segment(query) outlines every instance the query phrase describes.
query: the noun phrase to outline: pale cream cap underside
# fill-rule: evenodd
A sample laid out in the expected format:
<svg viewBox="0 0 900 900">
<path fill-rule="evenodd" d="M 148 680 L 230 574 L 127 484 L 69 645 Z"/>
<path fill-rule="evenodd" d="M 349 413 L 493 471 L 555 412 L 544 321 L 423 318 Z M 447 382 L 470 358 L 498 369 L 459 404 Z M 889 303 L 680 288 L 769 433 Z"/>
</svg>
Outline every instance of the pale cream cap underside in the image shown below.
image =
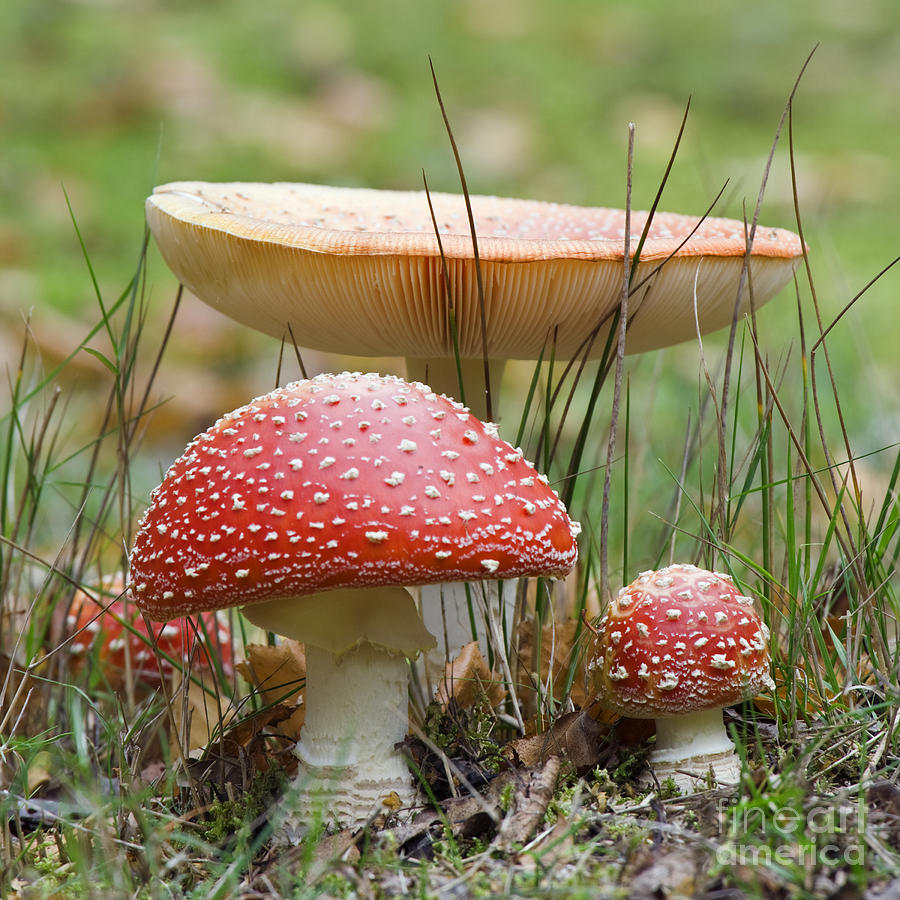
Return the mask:
<svg viewBox="0 0 900 900">
<path fill-rule="evenodd" d="M 147 221 L 167 263 L 186 287 L 207 303 L 237 321 L 279 338 L 288 336 L 288 325 L 298 346 L 352 355 L 434 357 L 452 354 L 441 258 L 425 193 L 284 184 L 178 182 L 157 187 L 147 202 Z M 484 287 L 488 353 L 492 358 L 535 359 L 545 347 L 564 359 L 579 353 L 592 332 L 607 322 L 620 301 L 623 279 L 624 211 L 472 195 Z M 658 212 L 642 251 L 636 282 L 641 281 L 678 250 L 630 299 L 627 349 L 631 354 L 677 343 L 704 333 L 724 327 L 732 321 L 746 246 L 744 222 L 707 218 L 682 248 L 678 247 L 697 224 L 698 218 Z M 461 195 L 431 194 L 449 274 L 461 357 L 482 356 L 481 319 L 472 245 L 464 201 Z M 780 229 L 759 227 L 752 247 L 751 278 L 753 301 L 758 309 L 789 281 L 802 256 L 802 245 L 796 234 Z M 631 223 L 633 253 L 647 215 L 635 210 Z M 602 353 L 605 330 L 601 327 L 590 355 Z M 743 290 L 741 313 L 750 308 L 750 289 Z"/>
</svg>

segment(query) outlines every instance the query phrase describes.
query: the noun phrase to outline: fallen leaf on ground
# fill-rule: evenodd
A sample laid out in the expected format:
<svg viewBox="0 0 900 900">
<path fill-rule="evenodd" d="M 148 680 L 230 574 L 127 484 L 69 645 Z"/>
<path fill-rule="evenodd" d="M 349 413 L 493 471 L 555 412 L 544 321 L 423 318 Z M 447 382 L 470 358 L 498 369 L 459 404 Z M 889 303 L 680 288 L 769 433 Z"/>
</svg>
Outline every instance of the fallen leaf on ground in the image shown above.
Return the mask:
<svg viewBox="0 0 900 900">
<path fill-rule="evenodd" d="M 601 758 L 601 742 L 605 731 L 585 709 L 560 716 L 546 732 L 513 741 L 504 748 L 504 755 L 516 764 L 528 767 L 539 765 L 551 757 L 564 757 L 580 772 L 596 766 Z"/>
<path fill-rule="evenodd" d="M 236 665 L 237 670 L 247 682 L 255 687 L 264 703 L 292 707 L 292 715 L 276 723 L 278 733 L 295 741 L 299 738 L 305 715 L 305 706 L 303 702 L 303 689 L 305 685 L 306 669 L 305 652 L 301 643 L 286 638 L 275 646 L 256 644 L 246 645 L 247 660 Z"/>
<path fill-rule="evenodd" d="M 635 900 L 690 900 L 698 895 L 698 860 L 695 854 L 687 849 L 677 847 L 654 853 L 652 861 L 635 875 L 631 882 L 629 897 Z"/>
<path fill-rule="evenodd" d="M 515 787 L 507 811 L 493 845 L 502 850 L 509 850 L 516 846 L 524 845 L 533 835 L 544 818 L 555 791 L 561 767 L 561 759 L 557 756 L 551 756 L 542 764 L 523 772 L 519 771 L 513 783 Z"/>
<path fill-rule="evenodd" d="M 480 651 L 477 642 L 471 642 L 463 647 L 457 657 L 446 666 L 444 675 L 435 698 L 445 712 L 449 708 L 451 701 L 455 701 L 458 708 L 470 708 L 483 703 L 492 708 L 501 702 L 506 694 L 499 674 L 490 670 Z"/>
</svg>

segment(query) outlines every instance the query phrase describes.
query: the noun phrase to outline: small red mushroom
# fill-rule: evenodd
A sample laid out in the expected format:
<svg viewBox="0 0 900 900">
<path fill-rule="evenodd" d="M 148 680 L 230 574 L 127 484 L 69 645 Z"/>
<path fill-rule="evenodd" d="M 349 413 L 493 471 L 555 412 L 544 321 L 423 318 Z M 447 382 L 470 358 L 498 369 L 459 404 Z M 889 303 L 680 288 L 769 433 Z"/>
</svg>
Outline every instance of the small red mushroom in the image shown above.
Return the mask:
<svg viewBox="0 0 900 900">
<path fill-rule="evenodd" d="M 185 673 L 195 669 L 221 669 L 227 676 L 233 672 L 232 645 L 230 629 L 215 613 L 205 613 L 193 618 L 181 617 L 149 627 L 133 602 L 117 599 L 103 606 L 80 590 L 75 597 L 65 621 L 65 636 L 69 638 L 68 651 L 75 665 L 81 665 L 95 658 L 112 688 L 120 689 L 129 670 L 135 684 L 149 690 L 158 689 L 163 681 L 170 683 L 175 673 Z M 106 589 L 120 594 L 123 585 L 119 582 Z"/>
<path fill-rule="evenodd" d="M 682 791 L 692 791 L 712 773 L 717 784 L 735 783 L 740 778 L 740 764 L 723 724 L 722 709 L 774 686 L 769 673 L 768 630 L 757 614 L 751 598 L 741 594 L 729 576 L 678 563 L 656 571 L 645 572 L 619 592 L 600 621 L 587 659 L 595 693 L 608 708 L 628 717 L 656 719 L 657 741 L 649 763 L 660 783 L 671 777 Z"/>
<path fill-rule="evenodd" d="M 528 575 L 563 576 L 575 565 L 577 528 L 545 479 L 514 449 L 461 405 L 420 385 L 389 376 L 343 373 L 297 382 L 272 392 L 227 415 L 194 440 L 170 468 L 142 520 L 131 556 L 132 592 L 139 607 L 157 619 L 243 604 L 245 615 L 257 625 L 307 644 L 306 719 L 297 749 L 301 770 L 278 839 L 289 842 L 304 830 L 311 802 L 326 804 L 329 817 L 345 824 L 360 824 L 393 792 L 408 806 L 416 799 L 407 768 L 394 747 L 407 733 L 408 659 L 435 645 L 405 586 L 439 582 Z"/>
</svg>

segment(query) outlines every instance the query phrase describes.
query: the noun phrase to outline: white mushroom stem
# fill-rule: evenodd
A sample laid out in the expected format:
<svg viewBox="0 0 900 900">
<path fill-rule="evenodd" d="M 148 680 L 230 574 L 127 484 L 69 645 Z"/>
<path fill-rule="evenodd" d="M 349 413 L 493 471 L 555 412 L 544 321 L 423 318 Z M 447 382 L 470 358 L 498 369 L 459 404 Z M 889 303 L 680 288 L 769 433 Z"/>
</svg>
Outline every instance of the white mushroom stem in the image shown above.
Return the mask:
<svg viewBox="0 0 900 900">
<path fill-rule="evenodd" d="M 305 720 L 295 752 L 299 760 L 298 773 L 286 797 L 273 840 L 280 845 L 296 844 L 319 815 L 327 823 L 354 828 L 363 825 L 373 813 L 384 811 L 384 800 L 395 793 L 403 807 L 411 807 L 416 795 L 411 776 L 395 745 L 404 739 L 408 726 L 409 659 L 434 645 L 434 638 L 424 627 L 407 589 L 392 586 L 364 589 L 340 589 L 317 595 L 256 603 L 243 608 L 244 615 L 257 626 L 306 643 Z"/>
<path fill-rule="evenodd" d="M 739 782 L 741 771 L 740 761 L 725 728 L 721 709 L 716 708 L 675 716 L 656 719 L 656 746 L 649 758 L 649 766 L 660 785 L 671 778 L 682 793 L 690 793 L 707 785 L 711 774 L 714 782 L 722 786 Z"/>
<path fill-rule="evenodd" d="M 395 792 L 404 807 L 411 807 L 416 797 L 409 770 L 395 746 L 403 740 L 407 732 L 408 664 L 405 657 L 366 643 L 340 656 L 310 645 L 306 646 L 306 713 L 300 741 L 294 751 L 299 760 L 298 772 L 285 801 L 285 815 L 279 828 L 279 839 L 284 843 L 296 843 L 316 817 L 353 828 L 364 824 L 374 812 L 384 811 L 383 800 Z"/>
</svg>

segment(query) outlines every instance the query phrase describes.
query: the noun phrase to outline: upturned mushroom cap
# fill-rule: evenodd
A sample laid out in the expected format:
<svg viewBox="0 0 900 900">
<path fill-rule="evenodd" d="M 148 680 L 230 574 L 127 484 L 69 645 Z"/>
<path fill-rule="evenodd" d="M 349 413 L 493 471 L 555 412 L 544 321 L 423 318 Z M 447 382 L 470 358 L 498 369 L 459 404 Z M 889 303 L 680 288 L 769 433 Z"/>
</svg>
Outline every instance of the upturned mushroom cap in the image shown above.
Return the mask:
<svg viewBox="0 0 900 900">
<path fill-rule="evenodd" d="M 660 718 L 728 706 L 773 686 L 769 672 L 768 629 L 755 612 L 752 599 L 740 594 L 729 575 L 714 573 L 689 565 L 673 565 L 654 572 L 646 572 L 620 591 L 599 623 L 589 656 L 594 690 L 609 709 L 633 718 Z"/>
<path fill-rule="evenodd" d="M 554 492 L 522 455 L 459 404 L 420 385 L 389 376 L 342 373 L 297 382 L 274 391 L 225 416 L 193 441 L 169 469 L 141 522 L 131 557 L 131 584 L 136 603 L 151 617 L 165 619 L 194 612 L 293 597 L 334 589 L 538 575 L 563 576 L 575 565 L 577 528 Z"/>
<path fill-rule="evenodd" d="M 343 354 L 432 358 L 453 354 L 440 253 L 425 193 L 289 184 L 177 182 L 157 187 L 145 204 L 148 222 L 165 260 L 178 278 L 198 297 L 235 320 L 281 339 L 293 337 L 299 345 Z M 619 303 L 623 281 L 624 211 L 484 196 L 471 196 L 484 281 L 488 357 L 495 359 L 536 359 L 552 340 L 557 355 L 565 359 L 583 351 L 584 340 L 608 319 Z M 657 213 L 642 251 L 636 282 L 642 281 L 672 253 L 676 254 L 630 299 L 627 352 L 634 353 L 674 344 L 704 333 L 731 324 L 746 248 L 744 222 L 722 219 Z M 482 357 L 482 325 L 471 239 L 463 196 L 435 193 L 431 197 L 448 267 L 461 357 Z M 802 243 L 795 233 L 759 226 L 751 251 L 752 298 L 758 309 L 790 280 L 802 256 Z M 648 214 L 632 212 L 632 253 Z M 749 309 L 751 291 L 744 289 L 741 311 Z M 603 331 L 591 351 L 602 353 Z"/>
</svg>

